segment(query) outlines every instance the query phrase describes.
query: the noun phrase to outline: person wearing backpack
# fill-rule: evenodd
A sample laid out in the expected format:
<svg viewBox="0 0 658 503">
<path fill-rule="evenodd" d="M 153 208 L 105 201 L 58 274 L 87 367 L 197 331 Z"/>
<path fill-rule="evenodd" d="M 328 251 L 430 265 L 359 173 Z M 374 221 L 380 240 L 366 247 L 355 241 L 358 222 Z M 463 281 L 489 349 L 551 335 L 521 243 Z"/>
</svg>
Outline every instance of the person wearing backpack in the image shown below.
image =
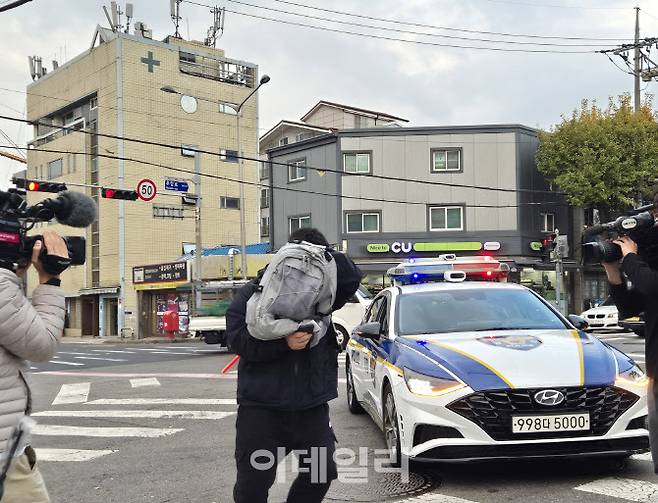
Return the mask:
<svg viewBox="0 0 658 503">
<path fill-rule="evenodd" d="M 326 332 L 312 345 L 313 334 L 298 329 L 299 323 L 295 321 L 294 332 L 282 338 L 262 340 L 252 336 L 247 325 L 247 304 L 254 294 L 259 293 L 261 281 L 266 271 L 261 271 L 260 276 L 239 290 L 226 313 L 227 327 L 226 336 L 230 348 L 239 356 L 237 400 L 239 405 L 236 423 L 236 444 L 235 453 L 237 477 L 233 492 L 234 503 L 267 503 L 268 493 L 275 480 L 277 467 L 282 458 L 294 450 L 299 452 L 299 474 L 288 492 L 287 503 L 320 503 L 329 489 L 332 480 L 337 479 L 337 468 L 333 458 L 336 440 L 330 423 L 328 402 L 338 396 L 337 386 L 338 368 L 337 356 L 340 350 L 332 323 L 327 323 Z M 345 254 L 328 250 L 336 270 L 335 296 L 330 311 L 339 310 L 356 291 L 362 278 L 360 270 Z M 292 243 L 303 242 L 322 247 L 328 247 L 327 239 L 316 229 L 304 228 L 294 232 L 288 240 Z"/>
</svg>

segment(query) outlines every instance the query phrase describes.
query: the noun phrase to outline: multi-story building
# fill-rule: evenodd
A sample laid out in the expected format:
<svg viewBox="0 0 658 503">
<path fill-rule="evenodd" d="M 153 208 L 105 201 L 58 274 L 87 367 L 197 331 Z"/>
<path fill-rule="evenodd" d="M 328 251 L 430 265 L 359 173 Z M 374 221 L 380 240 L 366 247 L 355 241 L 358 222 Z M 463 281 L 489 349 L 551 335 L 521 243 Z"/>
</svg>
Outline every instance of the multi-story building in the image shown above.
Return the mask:
<svg viewBox="0 0 658 503">
<path fill-rule="evenodd" d="M 282 120 L 260 137 L 259 150 L 262 158 L 267 160 L 267 151 L 276 147 L 288 145 L 306 140 L 344 129 L 356 129 L 376 127 L 399 127 L 401 123 L 408 123 L 406 119 L 389 114 L 322 100 L 315 105 L 298 121 Z M 261 191 L 261 240 L 270 240 L 270 198 L 268 172 L 264 163 L 261 167 L 260 179 L 262 184 Z"/>
<path fill-rule="evenodd" d="M 240 244 L 240 206 L 245 213 L 247 244 L 259 242 L 258 170 L 255 162 L 245 162 L 245 198 L 240 201 L 238 151 L 253 159 L 257 151 L 257 97 L 252 97 L 242 109 L 240 147 L 238 141 L 235 112 L 227 104 L 238 104 L 259 84 L 257 65 L 227 58 L 223 50 L 173 37 L 155 41 L 140 22 L 133 34 L 97 27 L 91 48 L 27 86 L 27 116 L 34 125 L 34 135 L 28 155 L 28 177 L 69 183 L 69 189 L 86 191 L 99 205 L 99 220 L 86 230 L 53 227 L 67 234 L 81 234 L 87 237 L 87 263 L 63 274 L 68 310 L 67 334 L 76 335 L 114 335 L 125 327 L 135 329 L 147 311 L 159 309 L 154 298 L 139 296 L 133 281 L 133 266 L 171 262 L 192 248 L 195 242 L 194 207 L 183 206 L 180 193 L 165 191 L 164 182 L 168 179 L 190 182 L 190 193 L 194 191 L 195 154 L 201 174 L 201 206 L 202 247 Z M 102 199 L 98 188 L 75 188 L 75 184 L 132 189 L 144 178 L 154 180 L 159 195 L 151 202 Z M 191 301 L 186 291 L 172 297 L 185 306 Z M 31 203 L 44 196 L 40 193 L 30 193 Z M 153 331 L 144 326 L 145 336 Z"/>
<path fill-rule="evenodd" d="M 386 270 L 407 257 L 430 257 L 445 253 L 470 254 L 490 253 L 510 263 L 516 280 L 541 285 L 546 275 L 540 271 L 538 242 L 557 227 L 564 233 L 568 233 L 569 215 L 564 200 L 553 192 L 535 167 L 535 155 L 538 144 L 537 131 L 521 125 L 494 125 L 488 126 L 420 127 L 374 127 L 334 131 L 298 142 L 274 147 L 268 151 L 271 198 L 269 211 L 271 240 L 274 250 L 285 243 L 290 233 L 299 227 L 310 226 L 319 228 L 331 242 L 349 253 L 368 275 L 366 282 L 382 285 Z"/>
</svg>

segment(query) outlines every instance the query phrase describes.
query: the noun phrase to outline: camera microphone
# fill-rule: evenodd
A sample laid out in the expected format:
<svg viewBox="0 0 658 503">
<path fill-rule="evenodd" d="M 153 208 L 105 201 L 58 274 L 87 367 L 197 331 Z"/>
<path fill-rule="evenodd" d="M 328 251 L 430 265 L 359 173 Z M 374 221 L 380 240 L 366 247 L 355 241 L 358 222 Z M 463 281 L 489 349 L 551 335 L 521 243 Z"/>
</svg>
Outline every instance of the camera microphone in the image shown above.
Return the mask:
<svg viewBox="0 0 658 503">
<path fill-rule="evenodd" d="M 59 223 L 69 226 L 83 228 L 88 226 L 95 222 L 97 217 L 97 206 L 93 199 L 79 192 L 66 191 L 59 193 L 57 198 L 44 200 L 41 204 L 45 208 L 51 210 Z"/>
</svg>

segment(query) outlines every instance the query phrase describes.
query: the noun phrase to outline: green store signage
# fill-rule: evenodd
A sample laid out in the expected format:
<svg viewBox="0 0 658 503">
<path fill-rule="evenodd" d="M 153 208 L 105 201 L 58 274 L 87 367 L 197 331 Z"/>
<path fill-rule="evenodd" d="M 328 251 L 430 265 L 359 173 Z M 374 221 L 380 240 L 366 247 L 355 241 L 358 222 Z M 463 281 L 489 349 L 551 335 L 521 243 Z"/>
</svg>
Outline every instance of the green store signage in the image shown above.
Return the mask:
<svg viewBox="0 0 658 503">
<path fill-rule="evenodd" d="M 530 249 L 533 251 L 541 251 L 542 245 L 542 243 L 540 242 L 531 242 L 530 245 Z"/>
<path fill-rule="evenodd" d="M 386 243 L 369 243 L 366 248 L 368 253 L 386 253 L 390 252 L 395 254 L 417 252 L 463 252 L 470 251 L 470 252 L 483 250 L 488 251 L 499 251 L 502 245 L 498 242 L 422 242 L 418 243 L 406 242 L 395 242 L 390 244 Z"/>
</svg>

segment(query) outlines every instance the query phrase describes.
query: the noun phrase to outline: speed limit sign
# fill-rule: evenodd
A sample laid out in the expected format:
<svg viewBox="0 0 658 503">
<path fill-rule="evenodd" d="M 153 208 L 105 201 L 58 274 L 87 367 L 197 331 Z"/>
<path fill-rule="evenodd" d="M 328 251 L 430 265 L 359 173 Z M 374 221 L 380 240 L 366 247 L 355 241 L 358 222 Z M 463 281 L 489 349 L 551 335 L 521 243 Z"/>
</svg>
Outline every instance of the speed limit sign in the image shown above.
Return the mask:
<svg viewBox="0 0 658 503">
<path fill-rule="evenodd" d="M 139 198 L 144 201 L 150 201 L 154 199 L 157 194 L 157 191 L 155 182 L 149 179 L 142 179 L 137 186 L 137 193 Z"/>
</svg>

